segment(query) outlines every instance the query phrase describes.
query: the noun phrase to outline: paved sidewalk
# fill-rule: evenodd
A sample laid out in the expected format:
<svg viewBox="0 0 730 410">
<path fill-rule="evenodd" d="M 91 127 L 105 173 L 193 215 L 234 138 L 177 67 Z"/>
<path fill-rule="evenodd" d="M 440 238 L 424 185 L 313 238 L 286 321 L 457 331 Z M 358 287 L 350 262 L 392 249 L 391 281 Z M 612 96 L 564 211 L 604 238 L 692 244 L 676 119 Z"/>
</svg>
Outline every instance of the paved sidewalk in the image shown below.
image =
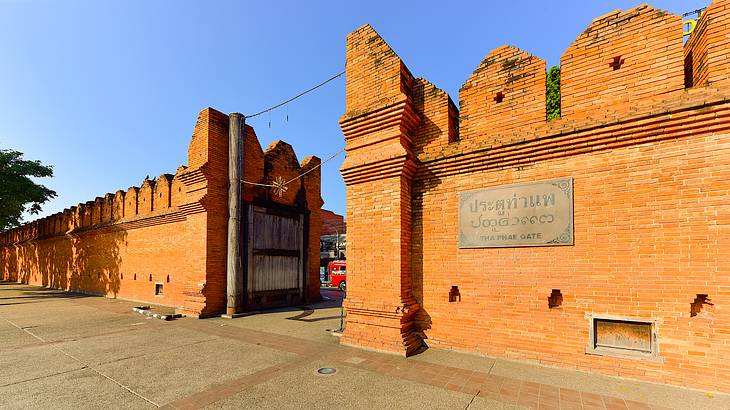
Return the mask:
<svg viewBox="0 0 730 410">
<path fill-rule="evenodd" d="M 212 408 L 264 408 L 511 409 L 523 408 L 570 409 L 730 409 L 730 396 L 522 363 L 431 349 L 409 359 L 342 346 L 327 330 L 340 327 L 338 300 L 328 301 L 309 308 L 281 310 L 234 319 L 182 319 L 169 322 L 144 317 L 131 311 L 132 302 L 70 294 L 0 281 L 0 408 L 162 408 L 175 409 Z M 336 374 L 320 376 L 316 369 L 334 366 Z M 336 298 L 340 292 L 326 290 L 323 295 Z"/>
</svg>

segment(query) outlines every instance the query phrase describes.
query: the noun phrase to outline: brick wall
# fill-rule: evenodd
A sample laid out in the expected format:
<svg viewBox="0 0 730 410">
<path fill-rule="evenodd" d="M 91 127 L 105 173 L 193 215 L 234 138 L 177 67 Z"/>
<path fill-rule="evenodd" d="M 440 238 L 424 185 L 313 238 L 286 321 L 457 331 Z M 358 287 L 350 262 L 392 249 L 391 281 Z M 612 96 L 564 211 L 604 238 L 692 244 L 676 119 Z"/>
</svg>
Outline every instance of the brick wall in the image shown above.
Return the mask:
<svg viewBox="0 0 730 410">
<path fill-rule="evenodd" d="M 459 125 L 458 110 L 448 94 L 423 78 L 415 79 L 412 95 L 414 110 L 423 114 L 424 121 L 415 131 L 413 137 L 413 154 L 418 155 L 424 153 L 438 153 L 450 143 L 455 142 L 459 137 Z"/>
<path fill-rule="evenodd" d="M 508 142 L 493 138 L 493 131 L 497 130 L 501 133 L 515 128 L 519 128 L 546 121 L 546 66 L 545 61 L 514 47 L 503 46 L 489 53 L 461 88 L 459 92 L 460 115 L 459 130 L 459 140 L 485 139 L 491 137 L 493 144 Z"/>
<path fill-rule="evenodd" d="M 226 272 L 228 181 L 228 116 L 207 107 L 199 113 L 188 152 L 188 166 L 180 166 L 174 175 L 164 174 L 154 179 L 145 179 L 141 186 L 118 191 L 0 234 L 0 279 L 170 306 L 183 313 L 195 316 L 209 316 L 224 312 L 226 303 Z M 320 172 L 316 169 L 291 186 L 285 198 L 275 198 L 267 188 L 246 186 L 243 191 L 244 202 L 272 201 L 294 206 L 298 201 L 316 217 L 310 219 L 310 235 L 318 239 L 309 241 L 308 298 L 313 300 L 319 297 L 319 246 Z M 317 166 L 320 159 L 308 156 L 300 166 L 290 146 L 280 141 L 263 153 L 252 128 L 247 126 L 245 134 L 244 179 L 260 183 L 269 182 L 274 174 L 292 178 Z M 155 295 L 156 284 L 163 284 L 162 295 Z"/>
<path fill-rule="evenodd" d="M 685 58 L 687 85 L 704 85 L 730 82 L 730 68 L 721 62 L 730 59 L 730 19 L 727 12 L 730 8 L 730 1 L 726 0 L 722 1 L 717 0 L 712 3 L 703 13 L 697 24 L 693 33 L 688 40 L 685 46 Z"/>
<path fill-rule="evenodd" d="M 454 134 L 447 95 L 425 80 L 386 75 L 381 82 L 373 58 L 388 68 L 404 64 L 368 25 L 348 35 L 347 111 L 341 120 L 348 153 L 342 172 L 347 186 L 348 218 L 348 325 L 342 343 L 410 355 L 421 344 L 693 387 L 730 392 L 730 256 L 730 86 L 721 78 L 685 89 L 681 18 L 644 5 L 625 12 L 616 11 L 595 20 L 563 55 L 563 118 L 545 122 L 544 100 L 545 63 L 513 47 L 502 47 L 489 54 L 468 82 L 488 69 L 507 71 L 487 74 L 470 89 L 462 88 L 459 136 Z M 464 191 L 572 176 L 574 183 L 574 246 L 462 249 L 458 246 L 458 194 Z M 587 355 L 591 314 L 657 321 L 659 360 Z M 700 31 L 686 44 L 689 48 L 702 41 L 719 56 L 728 51 L 728 45 Z M 730 15 L 723 0 L 710 5 L 714 17 L 705 24 L 723 28 Z M 692 316 L 690 305 L 700 293 L 712 299 L 702 315 Z M 706 59 L 706 72 L 727 70 L 728 59 Z M 502 103 L 514 104 L 498 116 L 493 95 L 504 89 Z M 559 288 L 564 298 L 559 308 L 548 307 L 551 290 Z M 459 287 L 461 301 L 449 302 L 450 287 Z M 619 54 L 624 60 L 616 71 L 608 63 Z M 379 96 L 388 95 L 387 103 L 375 104 Z"/>
<path fill-rule="evenodd" d="M 684 72 L 683 68 L 682 17 L 643 5 L 623 12 L 617 10 L 595 19 L 564 53 L 561 59 L 561 110 L 564 116 L 586 116 L 598 111 L 605 110 L 614 104 L 627 104 L 644 97 L 655 96 L 684 88 Z"/>
<path fill-rule="evenodd" d="M 346 234 L 346 224 L 343 216 L 328 210 L 322 209 L 321 214 L 322 222 L 321 235 L 333 235 L 338 234 L 342 235 Z"/>
</svg>

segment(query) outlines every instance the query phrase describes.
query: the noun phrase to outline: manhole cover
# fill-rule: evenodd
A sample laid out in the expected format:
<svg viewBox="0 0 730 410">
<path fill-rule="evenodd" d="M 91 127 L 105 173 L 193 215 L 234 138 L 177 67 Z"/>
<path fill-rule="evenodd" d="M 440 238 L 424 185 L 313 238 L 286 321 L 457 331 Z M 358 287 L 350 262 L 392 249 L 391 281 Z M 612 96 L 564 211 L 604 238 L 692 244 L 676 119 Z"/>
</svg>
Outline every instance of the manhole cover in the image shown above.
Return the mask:
<svg viewBox="0 0 730 410">
<path fill-rule="evenodd" d="M 337 369 L 329 367 L 325 367 L 323 368 L 319 368 L 317 371 L 317 373 L 324 375 L 330 375 L 335 373 Z"/>
</svg>

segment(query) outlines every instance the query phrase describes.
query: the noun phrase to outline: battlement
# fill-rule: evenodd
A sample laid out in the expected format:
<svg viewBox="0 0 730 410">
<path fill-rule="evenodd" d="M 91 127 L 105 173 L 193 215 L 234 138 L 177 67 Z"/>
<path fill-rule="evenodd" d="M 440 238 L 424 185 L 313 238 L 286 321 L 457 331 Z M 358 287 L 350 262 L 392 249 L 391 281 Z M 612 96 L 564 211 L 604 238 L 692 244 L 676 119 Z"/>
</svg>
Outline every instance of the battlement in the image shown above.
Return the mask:
<svg viewBox="0 0 730 410">
<path fill-rule="evenodd" d="M 54 214 L 31 222 L 5 232 L 0 233 L 0 246 L 34 239 L 43 239 L 53 236 L 69 234 L 83 230 L 97 228 L 125 222 L 148 215 L 165 213 L 171 206 L 171 186 L 176 181 L 173 175 L 164 174 L 153 180 L 145 179 L 140 187 L 133 186 L 125 190 L 118 190 L 115 194 L 109 193 L 92 201 L 87 201 Z"/>
<path fill-rule="evenodd" d="M 706 86 L 710 84 L 730 84 L 730 65 L 726 62 L 730 61 L 730 20 L 727 16 L 730 12 L 730 0 L 715 0 L 703 13 L 693 33 L 684 46 L 685 86 L 689 87 L 696 86 Z"/>
<path fill-rule="evenodd" d="M 546 65 L 545 61 L 515 47 L 503 46 L 490 52 L 460 89 L 460 133 L 459 140 L 469 140 L 488 137 L 495 133 L 544 122 L 546 117 Z"/>
<path fill-rule="evenodd" d="M 146 177 L 139 186 L 132 186 L 77 205 L 54 214 L 28 223 L 0 234 L 0 246 L 55 236 L 66 235 L 88 230 L 120 225 L 127 230 L 150 225 L 131 222 L 179 213 L 188 214 L 203 211 L 210 195 L 208 186 L 214 183 L 222 195 L 227 192 L 227 174 L 223 172 L 212 173 L 209 168 L 227 165 L 227 141 L 210 141 L 213 135 L 227 135 L 228 117 L 224 114 L 207 107 L 199 114 L 189 148 L 188 155 L 189 166 L 180 165 L 174 174 L 162 174 L 155 178 Z M 245 200 L 250 201 L 257 199 L 271 200 L 285 204 L 294 204 L 298 201 L 307 201 L 300 191 L 309 189 L 318 196 L 307 198 L 319 208 L 322 203 L 319 193 L 319 170 L 312 171 L 320 162 L 319 157 L 309 156 L 300 165 L 292 146 L 282 141 L 276 141 L 263 151 L 253 128 L 246 125 L 244 136 L 244 179 L 254 184 L 244 184 L 243 195 Z M 274 175 L 286 181 L 292 180 L 304 172 L 308 172 L 298 183 L 298 189 L 289 188 L 279 196 L 269 186 L 275 179 Z M 157 218 L 157 222 L 178 221 L 179 217 Z"/>
<path fill-rule="evenodd" d="M 188 148 L 188 165 L 178 167 L 174 173 L 165 173 L 153 178 L 146 176 L 139 185 L 106 194 L 0 234 L 0 279 L 100 295 L 106 295 L 173 307 L 180 313 L 204 317 L 219 314 L 226 310 L 229 171 L 230 116 L 207 107 L 199 113 Z M 300 244 L 307 256 L 299 261 L 306 264 L 306 300 L 319 299 L 319 240 L 321 207 L 319 158 L 310 156 L 300 163 L 290 144 L 278 141 L 263 151 L 252 127 L 246 126 L 243 133 L 242 203 L 246 211 L 265 208 L 289 214 L 300 214 L 307 236 Z"/>
<path fill-rule="evenodd" d="M 681 17 L 643 5 L 623 12 L 617 10 L 594 20 L 564 53 L 561 59 L 561 112 L 563 116 L 575 118 L 586 116 L 613 104 L 630 103 L 640 99 L 684 89 L 683 30 Z"/>
<path fill-rule="evenodd" d="M 730 58 L 730 0 L 715 0 L 685 45 L 681 18 L 645 5 L 625 11 L 613 11 L 593 20 L 563 53 L 560 82 L 562 117 L 555 118 L 554 70 L 548 87 L 545 61 L 514 46 L 502 46 L 488 53 L 459 90 L 459 110 L 446 93 L 425 79 L 412 77 L 402 61 L 369 25 L 356 30 L 347 39 L 347 110 L 340 121 L 348 154 L 341 170 L 347 189 L 348 255 L 347 324 L 340 343 L 409 355 L 427 345 L 569 367 L 712 390 L 730 391 L 730 382 L 716 370 L 728 368 L 728 337 L 730 326 L 730 316 L 718 314 L 709 320 L 695 321 L 687 306 L 697 297 L 711 295 L 717 312 L 729 303 L 724 267 L 730 140 Z M 600 317 L 662 325 L 642 340 L 656 349 L 644 356 L 596 353 L 594 318 Z M 564 205 L 549 204 L 550 219 L 561 207 L 567 212 L 560 230 L 543 243 L 527 242 L 556 225 L 541 224 L 539 217 L 503 202 L 563 184 Z M 483 195 L 480 208 L 465 209 L 475 195 Z M 483 241 L 473 246 L 462 241 L 471 233 Z M 557 291 L 563 306 L 550 302 Z"/>
<path fill-rule="evenodd" d="M 416 155 L 424 153 L 437 153 L 445 146 L 459 139 L 458 121 L 458 109 L 448 94 L 423 78 L 419 78 L 414 81 L 413 93 L 412 97 L 415 111 L 422 113 L 425 120 L 417 129 L 413 137 L 413 148 Z"/>
<path fill-rule="evenodd" d="M 398 56 L 370 25 L 365 25 L 347 36 L 347 58 L 346 75 L 348 84 L 355 83 L 359 86 L 346 88 L 346 111 L 348 116 L 355 116 L 359 113 L 369 112 L 377 108 L 387 106 L 402 100 L 409 96 L 412 88 L 413 76 Z"/>
<path fill-rule="evenodd" d="M 425 79 L 413 77 L 401 59 L 368 24 L 347 36 L 347 61 L 346 112 L 341 121 L 348 141 L 348 164 L 368 163 L 350 149 L 373 144 L 373 134 L 362 132 L 362 128 L 374 129 L 384 123 L 370 118 L 379 110 L 405 101 L 412 106 L 419 122 L 404 144 L 422 161 L 479 148 L 494 148 L 525 140 L 527 134 L 536 138 L 561 132 L 566 128 L 585 128 L 614 119 L 657 110 L 661 106 L 693 98 L 690 90 L 702 87 L 712 94 L 730 84 L 730 0 L 715 0 L 707 9 L 687 42 L 683 45 L 683 24 L 680 16 L 645 5 L 622 11 L 616 10 L 594 19 L 561 56 L 561 118 L 549 122 L 546 118 L 546 65 L 544 60 L 513 46 L 504 46 L 494 49 L 486 56 L 460 89 L 458 111 L 447 94 Z M 356 127 L 361 138 L 350 138 Z"/>
</svg>

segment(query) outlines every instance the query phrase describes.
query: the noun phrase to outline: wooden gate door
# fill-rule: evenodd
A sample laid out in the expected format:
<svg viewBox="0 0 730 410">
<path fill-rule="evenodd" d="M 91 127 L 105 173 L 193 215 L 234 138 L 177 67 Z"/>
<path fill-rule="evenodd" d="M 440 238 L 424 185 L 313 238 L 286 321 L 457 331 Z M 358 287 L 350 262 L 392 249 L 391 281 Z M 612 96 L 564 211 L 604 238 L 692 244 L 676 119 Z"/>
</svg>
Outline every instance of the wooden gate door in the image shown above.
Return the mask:
<svg viewBox="0 0 730 410">
<path fill-rule="evenodd" d="M 253 309 L 292 305 L 303 303 L 305 286 L 304 215 L 300 212 L 276 210 L 258 206 L 248 206 L 247 242 L 248 246 L 246 273 L 246 309 Z"/>
</svg>

